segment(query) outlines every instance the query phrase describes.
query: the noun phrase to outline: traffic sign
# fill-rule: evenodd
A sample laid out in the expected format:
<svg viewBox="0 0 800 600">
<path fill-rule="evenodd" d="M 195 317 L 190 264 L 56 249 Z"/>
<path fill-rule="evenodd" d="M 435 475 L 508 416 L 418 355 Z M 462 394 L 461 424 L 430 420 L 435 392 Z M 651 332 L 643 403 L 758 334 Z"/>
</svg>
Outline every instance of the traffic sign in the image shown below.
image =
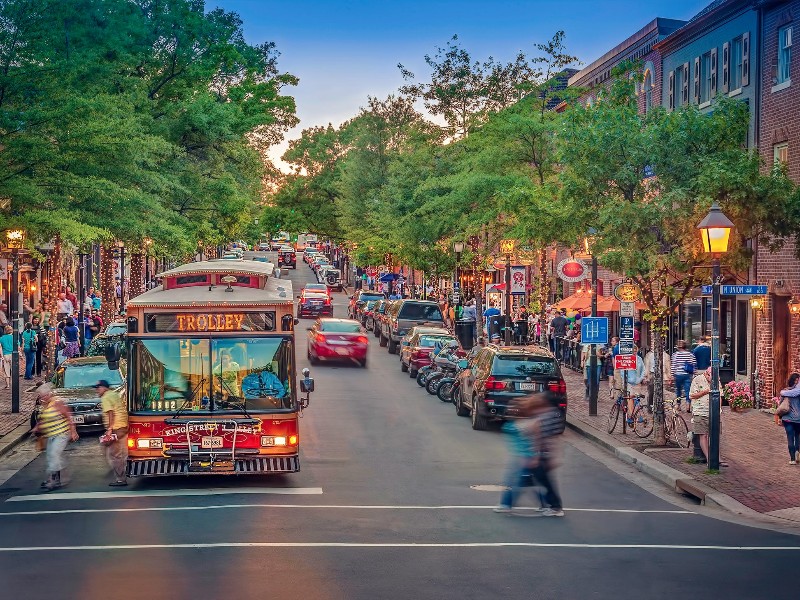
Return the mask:
<svg viewBox="0 0 800 600">
<path fill-rule="evenodd" d="M 620 323 L 619 336 L 621 340 L 634 340 L 634 317 L 630 316 L 621 316 L 619 321 Z"/>
<path fill-rule="evenodd" d="M 634 354 L 634 344 L 633 340 L 623 340 L 621 339 L 618 344 L 619 348 L 619 354 Z"/>
<path fill-rule="evenodd" d="M 636 370 L 636 354 L 619 354 L 614 357 L 614 366 L 615 370 Z"/>
<path fill-rule="evenodd" d="M 768 292 L 768 286 L 764 285 L 721 285 L 721 295 L 766 295 Z M 713 291 L 713 285 L 702 285 L 702 295 L 711 295 Z"/>
<path fill-rule="evenodd" d="M 609 321 L 607 317 L 584 317 L 581 321 L 581 344 L 598 344 L 603 345 L 608 343 Z"/>
<path fill-rule="evenodd" d="M 635 302 L 620 302 L 620 309 L 619 313 L 620 317 L 633 317 L 635 314 Z"/>
</svg>

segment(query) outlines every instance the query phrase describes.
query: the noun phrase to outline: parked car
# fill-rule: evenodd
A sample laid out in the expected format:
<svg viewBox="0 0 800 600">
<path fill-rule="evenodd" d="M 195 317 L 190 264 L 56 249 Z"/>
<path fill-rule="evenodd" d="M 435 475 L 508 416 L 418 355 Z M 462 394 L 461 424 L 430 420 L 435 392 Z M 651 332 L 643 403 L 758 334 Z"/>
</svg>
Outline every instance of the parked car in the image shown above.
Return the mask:
<svg viewBox="0 0 800 600">
<path fill-rule="evenodd" d="M 120 361 L 120 368 L 116 370 L 109 369 L 105 356 L 69 358 L 59 365 L 51 379 L 54 394 L 71 408 L 73 415 L 73 420 L 77 428 L 92 429 L 103 428 L 101 404 L 96 390 L 92 387 L 99 379 L 106 379 L 124 398 L 125 392 L 126 361 Z M 32 426 L 36 425 L 41 407 L 37 399 L 30 421 Z"/>
<path fill-rule="evenodd" d="M 306 248 L 303 253 L 303 260 L 308 264 L 310 264 L 314 257 L 320 253 L 314 248 Z"/>
<path fill-rule="evenodd" d="M 561 373 L 559 365 L 550 351 L 536 347 L 505 347 L 491 344 L 480 350 L 466 369 L 459 374 L 459 391 L 455 399 L 456 411 L 459 416 L 471 415 L 473 429 L 484 430 L 490 421 L 514 415 L 514 409 L 507 406 L 514 398 L 535 392 L 545 392 L 553 404 L 558 407 L 562 416 L 562 432 L 566 422 L 567 402 L 566 385 Z"/>
<path fill-rule="evenodd" d="M 411 329 L 401 341 L 400 350 L 401 371 L 410 373 L 410 377 L 416 377 L 419 369 L 430 364 L 432 352 L 437 342 L 443 345 L 458 340 L 448 329 L 424 326 L 416 326 Z"/>
<path fill-rule="evenodd" d="M 383 318 L 384 318 L 385 312 L 392 301 L 381 297 L 375 305 L 373 309 L 371 319 L 367 321 L 366 327 L 368 331 L 372 331 L 375 337 L 379 337 L 380 333 L 380 325 Z"/>
<path fill-rule="evenodd" d="M 271 244 L 268 242 L 260 242 L 258 246 L 258 251 L 267 251 L 271 250 Z"/>
<path fill-rule="evenodd" d="M 221 259 L 226 260 L 235 260 L 239 261 L 244 259 L 238 254 L 233 252 L 226 252 L 222 255 Z"/>
<path fill-rule="evenodd" d="M 308 291 L 304 290 L 298 298 L 297 317 L 300 318 L 304 317 L 333 316 L 333 307 L 331 299 L 327 293 L 319 293 L 315 291 Z"/>
<path fill-rule="evenodd" d="M 315 255 L 310 264 L 311 269 L 316 273 L 321 266 L 326 265 L 330 265 L 330 261 L 323 255 L 319 254 Z"/>
<path fill-rule="evenodd" d="M 444 322 L 440 308 L 436 302 L 423 300 L 406 299 L 395 302 L 387 312 L 382 324 L 380 339 L 380 346 L 388 346 L 389 353 L 396 353 L 401 339 L 415 325 L 429 325 L 436 326 Z"/>
<path fill-rule="evenodd" d="M 367 359 L 368 339 L 359 323 L 353 320 L 345 319 L 319 318 L 309 330 L 307 356 L 312 365 L 320 361 L 353 361 L 366 367 Z"/>
<path fill-rule="evenodd" d="M 343 288 L 341 280 L 341 272 L 339 269 L 332 267 L 325 267 L 320 269 L 321 274 L 318 272 L 318 279 L 320 279 L 320 283 L 325 283 L 329 289 L 333 290 L 342 291 Z"/>
<path fill-rule="evenodd" d="M 349 309 L 350 317 L 358 321 L 360 318 L 360 312 L 364 305 L 369 300 L 378 300 L 386 298 L 385 294 L 381 292 L 365 290 L 360 290 L 350 297 Z"/>
<path fill-rule="evenodd" d="M 280 267 L 285 268 L 289 268 L 296 269 L 296 254 L 293 248 L 287 247 L 283 247 L 279 250 L 278 257 L 278 263 Z"/>
<path fill-rule="evenodd" d="M 377 300 L 367 300 L 361 308 L 359 312 L 359 317 L 358 319 L 365 328 L 368 320 L 373 318 L 373 309 L 377 302 Z"/>
</svg>

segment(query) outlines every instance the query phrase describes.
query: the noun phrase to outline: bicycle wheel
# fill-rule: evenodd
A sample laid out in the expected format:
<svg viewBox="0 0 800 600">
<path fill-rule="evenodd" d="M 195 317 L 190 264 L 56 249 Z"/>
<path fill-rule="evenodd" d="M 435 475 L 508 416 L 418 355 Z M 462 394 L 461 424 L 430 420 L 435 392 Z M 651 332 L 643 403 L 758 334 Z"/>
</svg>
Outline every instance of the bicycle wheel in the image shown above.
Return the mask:
<svg viewBox="0 0 800 600">
<path fill-rule="evenodd" d="M 619 403 L 615 402 L 612 406 L 610 412 L 608 416 L 608 427 L 607 429 L 608 433 L 613 433 L 618 421 L 619 415 L 620 407 Z"/>
<path fill-rule="evenodd" d="M 653 414 L 648 410 L 646 406 L 640 404 L 634 409 L 633 416 L 633 429 L 636 435 L 640 438 L 646 438 L 650 436 L 653 430 Z"/>
<path fill-rule="evenodd" d="M 678 414 L 674 414 L 672 417 L 672 441 L 682 448 L 688 448 L 690 443 L 688 436 L 688 428 L 686 422 L 682 416 Z"/>
</svg>

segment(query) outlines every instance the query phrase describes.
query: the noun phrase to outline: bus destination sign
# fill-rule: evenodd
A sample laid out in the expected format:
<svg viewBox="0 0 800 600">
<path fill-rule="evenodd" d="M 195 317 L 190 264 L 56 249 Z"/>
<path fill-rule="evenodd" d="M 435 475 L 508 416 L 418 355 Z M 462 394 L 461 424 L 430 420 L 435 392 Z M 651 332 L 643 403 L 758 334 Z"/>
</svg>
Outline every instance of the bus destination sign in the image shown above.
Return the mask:
<svg viewBox="0 0 800 600">
<path fill-rule="evenodd" d="M 146 325 L 146 332 L 151 333 L 172 332 L 187 333 L 258 331 L 275 331 L 275 311 L 267 311 L 265 312 L 209 313 L 200 312 L 196 313 L 153 313 L 145 315 Z"/>
</svg>

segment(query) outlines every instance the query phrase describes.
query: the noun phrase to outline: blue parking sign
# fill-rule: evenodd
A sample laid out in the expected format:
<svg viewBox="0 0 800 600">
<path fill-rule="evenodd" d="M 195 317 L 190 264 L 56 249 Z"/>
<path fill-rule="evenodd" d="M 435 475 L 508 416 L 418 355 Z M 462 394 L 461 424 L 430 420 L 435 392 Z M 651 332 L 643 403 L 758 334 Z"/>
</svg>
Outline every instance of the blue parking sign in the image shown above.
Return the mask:
<svg viewBox="0 0 800 600">
<path fill-rule="evenodd" d="M 581 321 L 581 344 L 591 344 L 604 345 L 608 343 L 609 321 L 607 317 L 584 317 Z"/>
</svg>

